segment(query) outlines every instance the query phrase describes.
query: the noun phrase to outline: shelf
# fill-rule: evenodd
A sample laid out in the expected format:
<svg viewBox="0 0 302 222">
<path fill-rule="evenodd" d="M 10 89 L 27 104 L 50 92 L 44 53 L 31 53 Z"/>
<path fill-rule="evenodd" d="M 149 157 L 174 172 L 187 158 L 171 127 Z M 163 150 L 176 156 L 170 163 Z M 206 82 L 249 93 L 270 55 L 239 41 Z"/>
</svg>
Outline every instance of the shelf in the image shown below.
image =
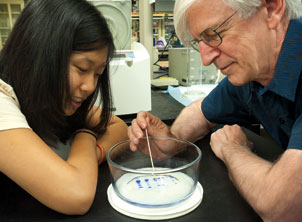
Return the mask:
<svg viewBox="0 0 302 222">
<path fill-rule="evenodd" d="M 8 38 L 12 28 L 17 18 L 21 13 L 22 10 L 24 6 L 24 1 L 22 0 L 0 0 L 0 15 L 1 19 L 0 20 L 0 24 L 2 24 L 2 28 L 0 25 L 0 51 Z"/>
<path fill-rule="evenodd" d="M 153 35 L 152 35 L 156 42 L 157 41 L 163 39 L 169 40 L 170 36 L 174 29 L 173 17 L 173 13 L 161 12 L 153 12 L 152 15 L 153 16 L 152 23 Z M 140 21 L 139 17 L 139 13 L 135 12 L 132 12 L 132 32 L 133 38 L 139 38 L 139 25 Z"/>
<path fill-rule="evenodd" d="M 153 17 L 164 17 L 166 15 L 163 13 L 153 13 Z"/>
<path fill-rule="evenodd" d="M 164 13 L 153 13 L 153 17 L 164 17 L 167 15 Z M 133 17 L 139 17 L 139 13 L 136 13 L 132 12 L 131 15 Z M 168 14 L 168 16 L 171 16 L 171 14 Z"/>
</svg>

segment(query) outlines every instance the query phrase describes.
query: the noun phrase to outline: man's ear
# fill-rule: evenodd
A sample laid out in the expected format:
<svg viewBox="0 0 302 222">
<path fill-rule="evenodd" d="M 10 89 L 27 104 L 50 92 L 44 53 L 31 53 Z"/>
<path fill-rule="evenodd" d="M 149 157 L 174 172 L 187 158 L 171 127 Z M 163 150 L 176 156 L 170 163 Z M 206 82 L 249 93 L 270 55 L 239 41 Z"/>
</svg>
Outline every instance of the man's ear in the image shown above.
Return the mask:
<svg viewBox="0 0 302 222">
<path fill-rule="evenodd" d="M 268 27 L 272 29 L 274 29 L 278 27 L 278 25 L 281 21 L 285 13 L 285 0 L 262 0 L 263 3 L 267 10 L 267 19 Z"/>
</svg>

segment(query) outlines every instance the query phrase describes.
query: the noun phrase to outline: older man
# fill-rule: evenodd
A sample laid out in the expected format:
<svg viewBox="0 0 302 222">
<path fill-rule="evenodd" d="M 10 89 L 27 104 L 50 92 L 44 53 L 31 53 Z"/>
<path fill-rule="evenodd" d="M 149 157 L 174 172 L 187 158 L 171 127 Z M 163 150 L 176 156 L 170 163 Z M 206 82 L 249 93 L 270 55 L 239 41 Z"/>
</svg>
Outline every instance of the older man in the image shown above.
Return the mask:
<svg viewBox="0 0 302 222">
<path fill-rule="evenodd" d="M 190 45 L 200 51 L 204 66 L 213 63 L 227 76 L 204 100 L 197 101 L 183 110 L 170 129 L 157 118 L 146 112 L 140 112 L 127 131 L 132 142 L 132 149 L 136 149 L 138 138 L 144 135 L 143 129 L 147 128 L 150 135 L 167 135 L 179 137 L 194 141 L 198 140 L 208 133 L 216 124 L 229 124 L 211 135 L 211 146 L 216 156 L 222 160 L 228 168 L 231 179 L 242 195 L 260 216 L 265 221 L 299 221 L 302 217 L 302 71 L 302 5 L 301 0 L 251 0 L 247 1 L 235 0 L 176 0 L 174 16 L 174 20 L 178 36 L 185 45 Z M 239 126 L 230 124 L 247 124 L 257 122 L 262 124 L 266 130 L 285 150 L 282 156 L 274 164 L 260 158 L 251 152 L 251 145 Z"/>
</svg>

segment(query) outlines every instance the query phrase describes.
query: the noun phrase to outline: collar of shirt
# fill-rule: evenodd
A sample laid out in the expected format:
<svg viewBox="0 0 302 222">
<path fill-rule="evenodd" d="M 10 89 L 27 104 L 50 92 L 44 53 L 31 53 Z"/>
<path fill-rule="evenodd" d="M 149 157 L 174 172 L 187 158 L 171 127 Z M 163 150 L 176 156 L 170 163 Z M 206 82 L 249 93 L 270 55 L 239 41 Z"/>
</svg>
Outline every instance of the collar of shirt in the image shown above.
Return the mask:
<svg viewBox="0 0 302 222">
<path fill-rule="evenodd" d="M 296 90 L 299 78 L 301 74 L 302 70 L 302 19 L 294 19 L 290 21 L 287 31 L 285 39 L 283 43 L 281 51 L 278 59 L 274 76 L 270 84 L 264 87 L 259 90 L 261 96 L 267 91 L 269 90 L 279 95 L 286 98 L 291 101 L 295 101 Z"/>
</svg>

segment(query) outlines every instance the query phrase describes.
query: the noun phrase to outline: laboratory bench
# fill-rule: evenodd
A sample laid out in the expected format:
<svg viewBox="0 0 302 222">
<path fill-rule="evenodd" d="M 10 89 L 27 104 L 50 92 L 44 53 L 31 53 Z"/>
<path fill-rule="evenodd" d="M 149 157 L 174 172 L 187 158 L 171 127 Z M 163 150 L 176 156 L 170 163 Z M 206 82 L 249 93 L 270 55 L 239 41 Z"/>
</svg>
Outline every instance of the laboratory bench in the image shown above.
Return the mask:
<svg viewBox="0 0 302 222">
<path fill-rule="evenodd" d="M 235 187 L 229 179 L 228 172 L 223 162 L 216 157 L 210 147 L 209 142 L 210 134 L 203 139 L 195 143 L 201 149 L 202 153 L 199 169 L 199 182 L 203 188 L 203 199 L 199 206 L 193 211 L 188 214 L 177 218 L 167 220 L 165 221 L 186 222 L 202 221 L 221 222 L 232 222 L 236 221 L 245 222 L 252 222 L 263 221 L 253 210 L 241 196 Z M 110 178 L 109 169 L 107 163 L 104 163 L 99 166 L 98 181 L 95 198 L 91 208 L 87 214 L 80 216 L 69 216 L 58 213 L 46 207 L 32 197 L 12 181 L 4 175 L 0 173 L 0 221 L 42 221 L 46 222 L 55 221 L 75 222 L 96 221 L 116 222 L 143 221 L 137 219 L 131 218 L 116 211 L 112 208 L 107 198 L 107 190 L 110 184 Z M 268 160 L 276 160 L 283 151 L 270 141 L 246 129 L 245 131 L 249 139 L 254 142 L 254 146 L 258 155 Z"/>
<path fill-rule="evenodd" d="M 168 221 L 183 222 L 188 221 L 192 222 L 197 221 L 226 222 L 230 221 L 251 222 L 263 221 L 261 219 L 241 196 L 229 178 L 227 169 L 221 160 L 214 155 L 209 144 L 210 134 L 201 140 L 194 143 L 201 149 L 202 154 L 199 171 L 199 182 L 203 188 L 203 198 L 201 204 L 193 211 L 186 215 L 173 219 L 165 220 Z M 78 222 L 93 221 L 104 221 L 108 222 L 113 221 L 123 222 L 136 221 L 143 221 L 137 219 L 131 218 L 120 213 L 113 209 L 107 199 L 107 190 L 110 184 L 110 175 L 107 163 L 103 163 L 99 167 L 97 188 L 95 198 L 91 208 L 87 214 L 80 216 L 69 216 L 58 213 L 46 207 L 36 200 L 12 181 L 4 175 L 0 173 L 0 221 L 66 221 Z M 161 91 L 152 91 L 152 109 L 151 113 L 162 118 L 167 124 L 171 124 L 183 107 L 183 105 L 177 102 L 165 92 Z M 257 134 L 248 129 L 244 129 L 247 136 L 254 144 L 257 155 L 265 159 L 272 161 L 276 160 L 283 151 L 276 143 Z M 130 122 L 133 118 L 128 118 Z"/>
<path fill-rule="evenodd" d="M 175 100 L 166 90 L 156 90 L 152 89 L 151 92 L 151 109 L 149 112 L 154 115 L 161 119 L 162 121 L 168 125 L 171 125 L 176 118 L 184 107 L 184 105 Z M 130 125 L 132 120 L 136 118 L 136 114 L 131 114 L 129 115 L 124 115 L 118 116 L 122 119 L 129 125 Z"/>
<path fill-rule="evenodd" d="M 176 100 L 165 90 L 156 89 L 152 89 L 151 92 L 151 109 L 149 112 L 159 118 L 165 123 L 170 126 L 174 121 L 180 113 L 185 106 Z M 132 114 L 128 115 L 124 115 L 118 116 L 122 119 L 128 124 L 126 125 L 130 125 L 132 120 L 136 118 L 136 114 Z M 260 135 L 260 125 L 256 123 L 249 126 L 244 126 L 248 129 L 255 133 L 256 133 Z"/>
</svg>

